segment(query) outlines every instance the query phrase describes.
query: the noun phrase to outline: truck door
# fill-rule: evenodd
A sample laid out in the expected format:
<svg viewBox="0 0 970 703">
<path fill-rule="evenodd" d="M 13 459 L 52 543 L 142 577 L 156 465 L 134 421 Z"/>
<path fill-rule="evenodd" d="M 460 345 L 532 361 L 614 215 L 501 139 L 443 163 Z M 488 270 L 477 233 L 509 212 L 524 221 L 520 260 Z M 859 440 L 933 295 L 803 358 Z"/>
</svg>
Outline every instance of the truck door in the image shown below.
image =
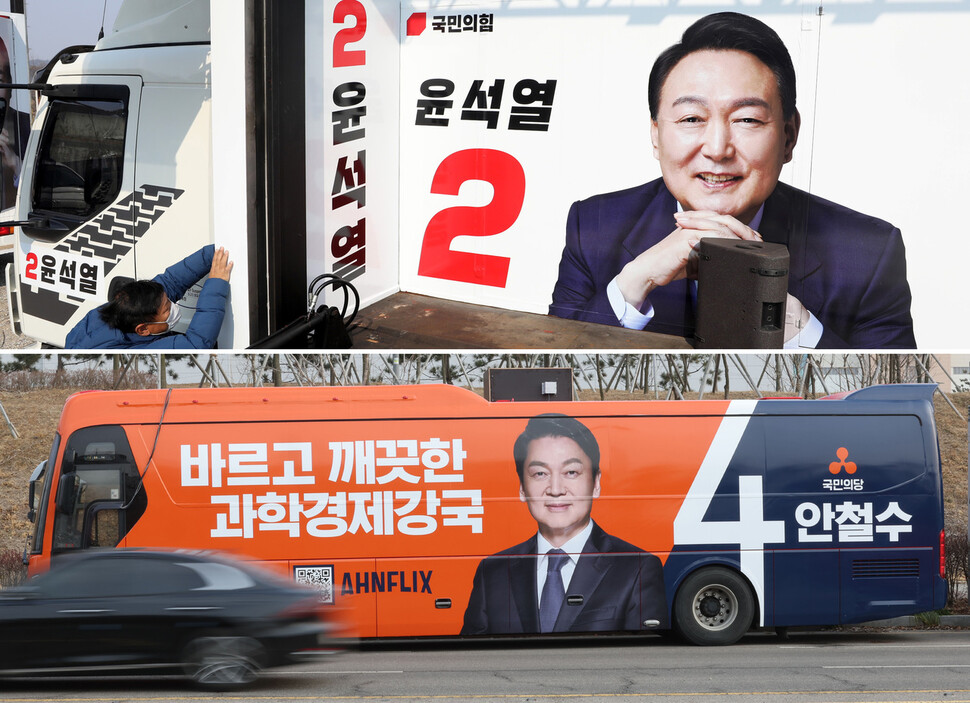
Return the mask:
<svg viewBox="0 0 970 703">
<path fill-rule="evenodd" d="M 67 333 L 89 309 L 107 300 L 108 285 L 115 276 L 135 277 L 132 249 L 145 228 L 139 215 L 134 171 L 139 102 L 143 86 L 139 76 L 97 76 L 98 83 L 61 83 L 45 91 L 24 162 L 22 190 L 18 202 L 18 219 L 24 221 L 18 241 L 18 311 L 24 332 L 36 338 L 62 344 Z"/>
<path fill-rule="evenodd" d="M 138 211 L 134 266 L 137 279 L 151 278 L 205 245 L 212 243 L 211 116 L 211 96 L 209 84 L 192 60 L 198 61 L 204 47 L 188 47 L 175 59 L 160 50 L 153 60 L 170 62 L 180 68 L 170 72 L 176 75 L 154 76 L 146 68 L 140 99 L 138 126 L 138 158 L 133 167 Z M 192 286 L 179 301 L 183 318 L 173 329 L 184 333 L 193 318 L 203 281 Z M 220 339 L 220 346 L 229 346 L 228 334 Z M 224 325 L 225 333 L 231 325 Z"/>
</svg>

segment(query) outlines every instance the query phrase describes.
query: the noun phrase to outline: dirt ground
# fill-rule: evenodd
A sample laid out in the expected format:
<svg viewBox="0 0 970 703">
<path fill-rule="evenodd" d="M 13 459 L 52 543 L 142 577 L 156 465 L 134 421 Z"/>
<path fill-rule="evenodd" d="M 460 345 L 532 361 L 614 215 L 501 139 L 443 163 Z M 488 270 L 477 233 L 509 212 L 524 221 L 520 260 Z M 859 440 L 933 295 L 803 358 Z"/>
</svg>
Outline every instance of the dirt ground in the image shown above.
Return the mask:
<svg viewBox="0 0 970 703">
<path fill-rule="evenodd" d="M 45 389 L 20 392 L 0 391 L 0 402 L 20 436 L 16 440 L 0 414 L 0 551 L 12 550 L 22 551 L 30 533 L 30 523 L 26 520 L 28 479 L 35 466 L 47 457 L 61 409 L 66 399 L 74 390 Z M 967 422 L 957 415 L 941 397 L 937 395 L 936 414 L 943 465 L 946 528 L 949 534 L 967 533 L 967 509 L 968 447 Z M 970 393 L 949 395 L 954 405 L 966 416 Z M 632 396 L 624 392 L 611 393 L 611 399 L 639 399 L 642 395 Z M 733 398 L 747 394 L 732 394 Z"/>
<path fill-rule="evenodd" d="M 11 325 L 7 297 L 5 270 L 7 265 L 13 263 L 13 251 L 11 247 L 0 247 L 0 349 L 7 350 L 14 350 L 32 348 L 37 346 L 36 341 L 26 336 L 14 334 Z"/>
</svg>

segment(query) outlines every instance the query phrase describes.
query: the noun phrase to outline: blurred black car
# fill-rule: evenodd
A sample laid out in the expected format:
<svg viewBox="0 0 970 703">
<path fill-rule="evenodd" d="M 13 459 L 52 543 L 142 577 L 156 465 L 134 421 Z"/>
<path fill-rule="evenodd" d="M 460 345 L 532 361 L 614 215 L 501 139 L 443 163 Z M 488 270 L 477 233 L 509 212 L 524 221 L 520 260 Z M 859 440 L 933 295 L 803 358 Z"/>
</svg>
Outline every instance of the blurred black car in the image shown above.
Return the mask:
<svg viewBox="0 0 970 703">
<path fill-rule="evenodd" d="M 295 662 L 300 654 L 326 647 L 330 626 L 324 616 L 317 592 L 245 563 L 210 553 L 131 550 L 87 551 L 62 557 L 52 570 L 31 580 L 28 585 L 0 590 L 0 675 L 33 675 L 44 673 L 179 667 L 202 686 L 222 689 L 240 687 L 255 680 L 260 669 Z"/>
</svg>

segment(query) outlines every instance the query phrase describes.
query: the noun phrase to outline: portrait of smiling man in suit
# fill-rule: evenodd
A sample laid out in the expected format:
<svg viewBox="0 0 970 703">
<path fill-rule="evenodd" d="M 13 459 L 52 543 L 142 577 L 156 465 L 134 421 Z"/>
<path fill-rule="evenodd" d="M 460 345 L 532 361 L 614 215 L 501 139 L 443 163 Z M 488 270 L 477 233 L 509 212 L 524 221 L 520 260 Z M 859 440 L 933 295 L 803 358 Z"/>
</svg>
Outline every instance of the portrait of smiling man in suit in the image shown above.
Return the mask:
<svg viewBox="0 0 970 703">
<path fill-rule="evenodd" d="M 462 635 L 586 631 L 635 631 L 667 626 L 667 609 L 661 563 L 657 557 L 607 533 L 590 518 L 595 498 L 599 498 L 601 473 L 599 444 L 590 430 L 577 419 L 555 413 L 533 417 L 514 444 L 513 453 L 519 480 L 519 497 L 537 523 L 537 532 L 525 541 L 481 561 L 474 576 L 472 590 L 461 631 Z"/>
<path fill-rule="evenodd" d="M 648 80 L 649 126 L 654 157 L 659 161 L 662 177 L 637 187 L 594 196 L 573 204 L 568 214 L 566 239 L 549 313 L 553 315 L 687 337 L 693 336 L 696 265 L 694 250 L 703 236 L 786 244 L 790 257 L 785 333 L 785 348 L 916 348 L 903 240 L 895 226 L 779 182 L 783 165 L 791 161 L 802 122 L 796 106 L 795 70 L 789 52 L 776 32 L 759 20 L 736 12 L 721 12 L 699 19 L 685 31 L 680 42 L 663 51 L 655 61 Z"/>
</svg>

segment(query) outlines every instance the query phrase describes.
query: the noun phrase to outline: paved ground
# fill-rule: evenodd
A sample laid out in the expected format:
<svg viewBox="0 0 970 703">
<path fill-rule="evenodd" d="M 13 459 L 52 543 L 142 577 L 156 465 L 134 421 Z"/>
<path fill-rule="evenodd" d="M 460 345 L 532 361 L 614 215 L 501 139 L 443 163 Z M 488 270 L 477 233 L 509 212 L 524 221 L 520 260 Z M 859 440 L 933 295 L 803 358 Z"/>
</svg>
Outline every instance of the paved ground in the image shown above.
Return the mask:
<svg viewBox="0 0 970 703">
<path fill-rule="evenodd" d="M 12 250 L 0 251 L 0 350 L 15 350 L 33 348 L 37 346 L 37 341 L 24 336 L 14 334 L 10 321 L 8 305 L 5 271 L 7 264 L 13 264 L 13 254 Z"/>
</svg>

